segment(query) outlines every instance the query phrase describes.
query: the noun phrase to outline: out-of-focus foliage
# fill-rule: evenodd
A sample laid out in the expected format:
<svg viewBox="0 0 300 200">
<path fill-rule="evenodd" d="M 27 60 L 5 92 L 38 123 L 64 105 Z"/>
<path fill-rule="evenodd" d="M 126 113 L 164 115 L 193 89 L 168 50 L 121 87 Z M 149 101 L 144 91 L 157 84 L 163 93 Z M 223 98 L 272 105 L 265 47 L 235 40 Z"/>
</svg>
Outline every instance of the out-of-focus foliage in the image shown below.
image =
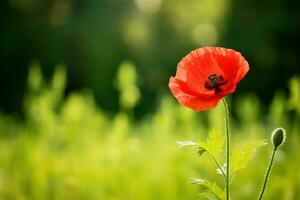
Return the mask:
<svg viewBox="0 0 300 200">
<path fill-rule="evenodd" d="M 54 70 L 53 66 L 64 62 L 68 68 L 67 93 L 84 88 L 90 88 L 95 96 L 96 101 L 104 110 L 117 112 L 119 108 L 118 95 L 126 95 L 119 93 L 112 83 L 117 73 L 118 66 L 125 60 L 131 60 L 135 65 L 139 75 L 138 80 L 142 97 L 134 110 L 135 116 L 140 117 L 153 110 L 157 96 L 168 91 L 167 84 L 169 77 L 174 74 L 177 63 L 190 51 L 201 46 L 211 45 L 222 46 L 235 49 L 241 52 L 249 62 L 251 69 L 249 73 L 241 84 L 240 92 L 252 90 L 259 96 L 264 104 L 269 104 L 276 90 L 280 88 L 287 92 L 286 83 L 292 75 L 299 71 L 300 22 L 299 1 L 291 0 L 175 0 L 47 0 L 0 0 L 0 89 L 1 93 L 0 106 L 1 111 L 20 111 L 22 99 L 25 92 L 25 84 L 28 72 L 27 66 L 34 58 L 41 62 L 45 76 L 50 77 Z M 133 94 L 139 96 L 135 89 L 131 88 Z"/>
<path fill-rule="evenodd" d="M 123 109 L 131 109 L 135 107 L 139 99 L 140 95 L 139 89 L 137 87 L 137 77 L 136 68 L 133 63 L 132 63 L 128 61 L 122 63 L 119 68 L 117 76 L 117 87 L 120 92 L 120 107 Z"/>
<path fill-rule="evenodd" d="M 290 110 L 294 110 L 298 113 L 300 113 L 300 81 L 300 76 L 296 76 L 292 78 L 290 82 L 290 97 L 287 103 L 287 105 Z"/>
<path fill-rule="evenodd" d="M 160 105 L 155 112 L 136 122 L 130 118 L 130 113 L 122 109 L 116 116 L 112 116 L 96 106 L 92 93 L 89 90 L 70 94 L 64 99 L 63 96 L 66 78 L 63 65 L 56 68 L 52 81 L 48 82 L 42 76 L 38 63 L 33 63 L 28 79 L 28 89 L 24 104 L 26 114 L 24 121 L 8 115 L 0 115 L 0 199 L 36 200 L 45 199 L 53 200 L 68 199 L 133 199 L 149 200 L 156 199 L 197 199 L 201 191 L 199 187 L 207 187 L 207 185 L 189 185 L 190 178 L 207 177 L 211 180 L 216 180 L 217 184 L 223 187 L 223 177 L 216 173 L 214 164 L 206 154 L 199 158 L 195 149 L 194 155 L 191 150 L 179 148 L 174 142 L 184 140 L 203 141 L 207 137 L 207 133 L 215 127 L 223 131 L 223 110 L 221 105 L 210 111 L 197 113 L 182 107 L 169 95 L 161 98 Z M 294 99 L 299 92 L 295 86 L 300 84 L 300 79 L 295 77 L 291 80 L 290 89 L 288 96 L 281 92 L 275 96 L 266 116 L 260 115 L 261 101 L 253 94 L 239 97 L 235 104 L 229 107 L 235 109 L 238 117 L 231 120 L 232 139 L 238 149 L 250 140 L 269 138 L 272 130 L 279 126 L 284 127 L 287 131 L 287 141 L 279 150 L 264 199 L 296 200 L 300 198 L 299 187 L 300 187 L 299 158 L 300 142 L 299 134 L 300 126 L 300 114 L 298 109 L 293 109 L 299 105 Z M 272 148 L 272 145 L 268 139 L 268 144 L 258 149 L 255 156 L 248 162 L 248 167 L 236 172 L 232 187 L 232 199 L 255 199 L 259 191 Z M 127 67 L 120 69 L 119 80 L 119 87 L 123 78 L 134 71 L 133 65 L 127 63 Z M 129 85 L 124 79 L 124 85 L 136 86 L 132 78 Z M 212 193 L 208 191 L 200 194 L 207 197 Z M 204 180 L 200 179 L 202 184 Z"/>
</svg>

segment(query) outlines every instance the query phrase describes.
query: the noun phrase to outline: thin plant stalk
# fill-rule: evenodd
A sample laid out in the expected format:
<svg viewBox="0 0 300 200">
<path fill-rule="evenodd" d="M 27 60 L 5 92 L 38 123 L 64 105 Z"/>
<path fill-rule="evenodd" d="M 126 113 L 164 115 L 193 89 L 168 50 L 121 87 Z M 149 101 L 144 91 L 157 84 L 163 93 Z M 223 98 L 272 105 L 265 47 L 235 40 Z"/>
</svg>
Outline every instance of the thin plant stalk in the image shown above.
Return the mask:
<svg viewBox="0 0 300 200">
<path fill-rule="evenodd" d="M 229 180 L 230 174 L 230 140 L 229 123 L 229 113 L 228 106 L 224 97 L 222 100 L 224 106 L 225 114 L 225 123 L 226 141 L 226 178 L 226 199 L 229 200 L 230 198 L 230 188 L 229 184 L 230 184 Z"/>
<path fill-rule="evenodd" d="M 261 192 L 258 199 L 261 200 L 263 197 L 264 191 L 265 191 L 269 176 L 273 163 L 274 157 L 275 157 L 275 153 L 277 149 L 278 148 L 274 148 L 271 158 L 267 171 L 265 177 L 264 182 L 262 187 Z"/>
<path fill-rule="evenodd" d="M 223 169 L 217 160 L 213 155 L 209 153 L 209 154 L 211 158 L 216 164 L 218 168 L 224 177 L 226 182 L 227 178 L 226 175 Z"/>
</svg>

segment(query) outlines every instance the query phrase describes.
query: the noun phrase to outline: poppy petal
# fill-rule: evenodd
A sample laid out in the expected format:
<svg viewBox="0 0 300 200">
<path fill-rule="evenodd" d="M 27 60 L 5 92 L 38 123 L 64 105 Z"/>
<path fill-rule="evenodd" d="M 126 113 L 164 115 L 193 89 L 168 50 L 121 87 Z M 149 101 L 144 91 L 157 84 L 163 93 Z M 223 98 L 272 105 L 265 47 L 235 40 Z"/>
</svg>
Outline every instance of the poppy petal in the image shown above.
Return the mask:
<svg viewBox="0 0 300 200">
<path fill-rule="evenodd" d="M 218 64 L 223 69 L 224 75 L 226 80 L 233 81 L 237 75 L 238 71 L 242 68 L 244 68 L 246 73 L 249 69 L 249 67 L 248 63 L 242 55 L 238 52 L 234 50 L 220 47 L 204 47 L 210 49 L 215 60 Z"/>
<path fill-rule="evenodd" d="M 222 69 L 214 58 L 211 47 L 208 47 L 204 48 L 196 49 L 183 58 L 178 65 L 177 69 L 176 78 L 181 80 L 187 83 L 189 87 L 202 94 L 208 95 L 212 95 L 215 93 L 212 91 L 207 90 L 204 86 L 207 79 L 211 74 L 213 70 L 214 73 L 222 75 L 224 73 Z"/>
<path fill-rule="evenodd" d="M 234 81 L 235 84 L 238 84 L 239 81 L 244 78 L 244 77 L 249 70 L 249 65 L 247 61 L 245 59 L 241 64 L 241 66 L 238 71 L 236 75 L 236 77 Z"/>
<path fill-rule="evenodd" d="M 190 92 L 190 89 L 185 86 L 183 82 L 173 77 L 171 77 L 169 83 L 169 87 L 172 93 L 178 101 L 181 104 L 194 110 L 199 111 L 207 110 L 216 106 L 219 100 L 218 98 L 210 99 L 205 98 L 201 98 L 201 95 L 198 95 L 194 92 Z"/>
</svg>

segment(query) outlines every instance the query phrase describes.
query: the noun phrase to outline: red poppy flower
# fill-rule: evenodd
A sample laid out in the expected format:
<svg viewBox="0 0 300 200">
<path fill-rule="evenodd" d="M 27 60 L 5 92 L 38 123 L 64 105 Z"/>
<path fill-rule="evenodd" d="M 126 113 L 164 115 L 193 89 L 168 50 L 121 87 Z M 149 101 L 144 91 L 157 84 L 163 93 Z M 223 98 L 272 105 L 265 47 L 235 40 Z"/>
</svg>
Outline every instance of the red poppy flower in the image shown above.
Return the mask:
<svg viewBox="0 0 300 200">
<path fill-rule="evenodd" d="M 248 62 L 245 59 L 239 52 L 233 50 L 220 47 L 202 47 L 191 52 L 181 60 L 177 67 L 176 76 L 169 79 L 169 87 L 172 93 L 179 102 L 179 103 L 196 111 L 203 111 L 215 107 L 223 97 L 234 92 L 239 82 L 246 74 L 249 70 Z"/>
</svg>

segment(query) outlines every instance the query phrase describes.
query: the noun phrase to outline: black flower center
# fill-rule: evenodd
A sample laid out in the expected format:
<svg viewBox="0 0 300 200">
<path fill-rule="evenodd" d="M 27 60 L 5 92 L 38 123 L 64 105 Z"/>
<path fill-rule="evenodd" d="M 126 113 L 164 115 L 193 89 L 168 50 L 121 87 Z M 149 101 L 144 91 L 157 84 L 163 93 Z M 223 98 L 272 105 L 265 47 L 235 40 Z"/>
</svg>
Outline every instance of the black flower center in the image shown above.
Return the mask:
<svg viewBox="0 0 300 200">
<path fill-rule="evenodd" d="M 206 81 L 204 85 L 207 90 L 214 90 L 216 95 L 217 94 L 218 94 L 224 90 L 220 87 L 222 86 L 228 82 L 229 81 L 225 81 L 222 75 L 219 75 L 219 76 L 215 74 L 213 74 L 209 76 L 207 81 Z"/>
</svg>

